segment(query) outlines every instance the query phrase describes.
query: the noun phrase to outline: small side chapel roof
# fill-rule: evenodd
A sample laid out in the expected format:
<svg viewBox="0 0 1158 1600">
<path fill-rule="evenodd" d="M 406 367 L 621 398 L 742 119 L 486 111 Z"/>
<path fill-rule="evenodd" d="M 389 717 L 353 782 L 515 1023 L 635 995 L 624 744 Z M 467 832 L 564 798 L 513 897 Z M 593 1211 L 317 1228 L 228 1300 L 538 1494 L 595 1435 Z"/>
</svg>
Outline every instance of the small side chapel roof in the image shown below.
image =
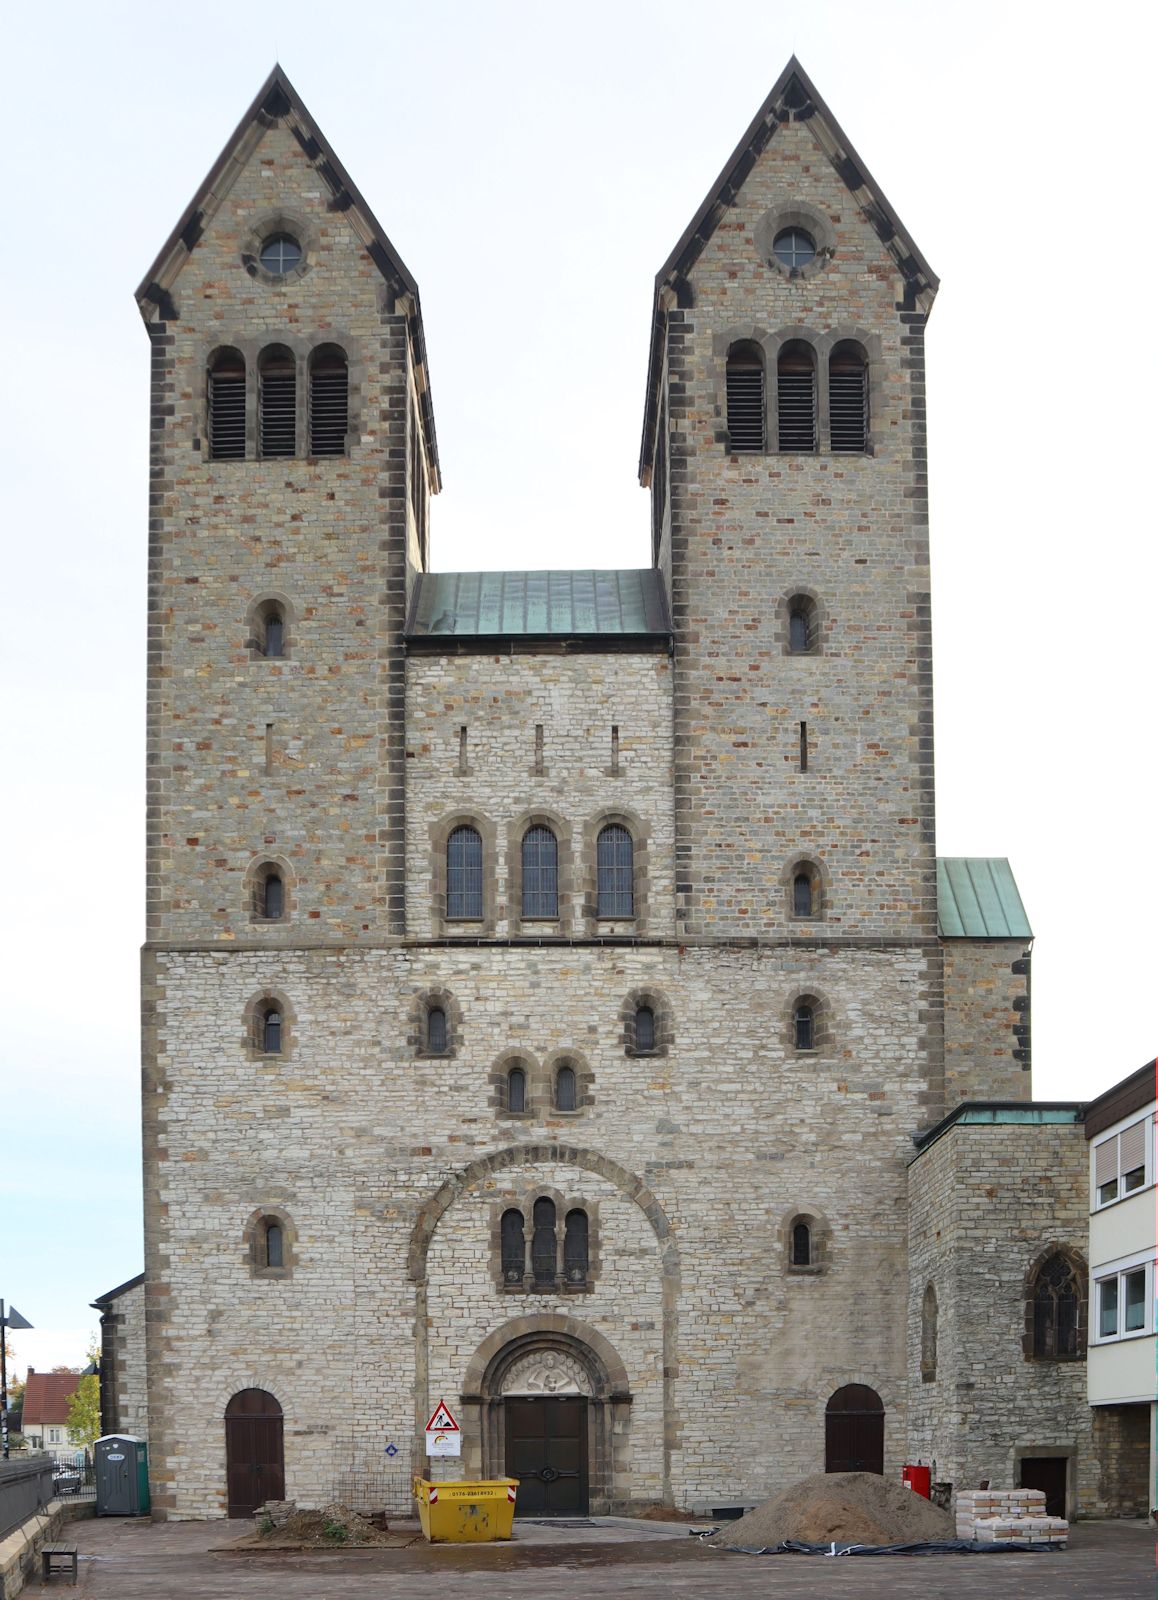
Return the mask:
<svg viewBox="0 0 1158 1600">
<path fill-rule="evenodd" d="M 171 288 L 181 269 L 241 169 L 249 159 L 262 132 L 280 121 L 285 123 L 329 191 L 331 209 L 345 214 L 395 296 L 409 302 L 409 327 L 434 492 L 441 486 L 436 439 L 430 396 L 425 342 L 418 285 L 279 63 L 275 65 L 139 285 L 135 295 L 139 305 L 157 307 L 162 317 L 172 316 Z"/>
<path fill-rule="evenodd" d="M 660 357 L 667 305 L 684 305 L 687 292 L 687 276 L 736 197 L 756 161 L 782 123 L 792 120 L 809 123 L 818 143 L 883 242 L 892 251 L 914 302 L 930 306 L 940 281 L 799 62 L 793 54 L 681 238 L 655 278 L 652 333 L 640 466 L 640 479 L 646 486 L 653 458 L 661 365 Z"/>
<path fill-rule="evenodd" d="M 424 573 L 416 583 L 406 630 L 408 640 L 523 639 L 667 638 L 671 630 L 662 577 L 655 569 L 590 570 Z"/>
<path fill-rule="evenodd" d="M 941 938 L 965 938 L 1025 940 L 1033 937 L 1008 858 L 959 858 L 937 857 L 938 910 L 938 930 Z"/>
</svg>

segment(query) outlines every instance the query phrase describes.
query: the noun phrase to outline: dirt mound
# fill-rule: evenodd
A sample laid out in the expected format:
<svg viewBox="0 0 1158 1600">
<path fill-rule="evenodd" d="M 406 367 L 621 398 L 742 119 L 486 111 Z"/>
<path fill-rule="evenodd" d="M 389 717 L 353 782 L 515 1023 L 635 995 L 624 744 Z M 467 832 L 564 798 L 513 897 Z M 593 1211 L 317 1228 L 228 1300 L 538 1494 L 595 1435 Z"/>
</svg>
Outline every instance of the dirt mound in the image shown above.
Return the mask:
<svg viewBox="0 0 1158 1600">
<path fill-rule="evenodd" d="M 835 1541 L 881 1545 L 955 1538 L 954 1523 L 950 1514 L 899 1484 L 872 1473 L 819 1474 L 806 1478 L 721 1531 L 713 1541 L 728 1547 L 759 1548 L 794 1541 L 817 1544 Z"/>
<path fill-rule="evenodd" d="M 336 1548 L 366 1545 L 395 1545 L 400 1537 L 376 1526 L 358 1513 L 340 1504 L 332 1503 L 318 1510 L 299 1510 L 290 1502 L 279 1502 L 259 1509 L 254 1532 L 238 1543 L 269 1548 Z"/>
</svg>

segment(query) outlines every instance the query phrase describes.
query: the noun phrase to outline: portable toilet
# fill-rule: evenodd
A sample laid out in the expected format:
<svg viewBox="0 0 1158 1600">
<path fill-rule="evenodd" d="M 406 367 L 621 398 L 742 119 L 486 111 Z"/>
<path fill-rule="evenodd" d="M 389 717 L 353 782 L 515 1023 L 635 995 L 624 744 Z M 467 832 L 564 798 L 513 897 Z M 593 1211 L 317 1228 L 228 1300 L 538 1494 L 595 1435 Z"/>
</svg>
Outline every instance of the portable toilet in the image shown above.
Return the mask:
<svg viewBox="0 0 1158 1600">
<path fill-rule="evenodd" d="M 109 1435 L 96 1440 L 94 1446 L 97 1515 L 137 1516 L 147 1514 L 150 1508 L 147 1456 L 147 1444 L 137 1437 L 122 1435 Z"/>
</svg>

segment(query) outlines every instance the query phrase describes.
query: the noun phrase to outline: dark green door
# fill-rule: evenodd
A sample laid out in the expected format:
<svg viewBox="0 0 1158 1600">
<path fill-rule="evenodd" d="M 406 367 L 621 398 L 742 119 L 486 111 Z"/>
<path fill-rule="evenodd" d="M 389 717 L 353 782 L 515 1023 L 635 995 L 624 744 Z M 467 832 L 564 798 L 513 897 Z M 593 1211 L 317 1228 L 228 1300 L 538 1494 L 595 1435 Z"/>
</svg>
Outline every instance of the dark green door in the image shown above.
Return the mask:
<svg viewBox="0 0 1158 1600">
<path fill-rule="evenodd" d="M 587 1515 L 588 1505 L 587 1480 L 587 1420 L 585 1399 L 572 1397 L 514 1398 L 506 1400 L 506 1474 L 519 1479 L 515 1516 Z"/>
</svg>

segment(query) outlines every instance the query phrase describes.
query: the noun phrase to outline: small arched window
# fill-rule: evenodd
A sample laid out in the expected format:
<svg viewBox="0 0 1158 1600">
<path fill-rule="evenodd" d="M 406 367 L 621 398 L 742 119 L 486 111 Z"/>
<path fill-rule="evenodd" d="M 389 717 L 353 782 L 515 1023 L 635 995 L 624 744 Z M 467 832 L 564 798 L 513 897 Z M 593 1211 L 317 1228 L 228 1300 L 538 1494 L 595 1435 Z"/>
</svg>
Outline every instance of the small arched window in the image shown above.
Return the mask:
<svg viewBox="0 0 1158 1600">
<path fill-rule="evenodd" d="M 345 353 L 336 345 L 323 345 L 313 352 L 310 362 L 309 411 L 310 454 L 314 456 L 344 455 L 348 423 L 348 367 Z"/>
<path fill-rule="evenodd" d="M 656 1041 L 655 1016 L 653 1008 L 648 1005 L 641 1005 L 636 1009 L 634 1021 L 634 1040 L 636 1050 L 642 1052 L 654 1050 Z"/>
<path fill-rule="evenodd" d="M 566 1283 L 572 1287 L 581 1287 L 586 1284 L 589 1266 L 588 1260 L 589 1250 L 588 1242 L 589 1230 L 587 1212 L 580 1208 L 569 1210 L 565 1219 L 564 1244 L 564 1275 Z"/>
<path fill-rule="evenodd" d="M 500 1228 L 501 1248 L 501 1267 L 504 1283 L 510 1285 L 523 1285 L 525 1270 L 525 1228 L 523 1213 L 515 1208 L 503 1212 Z"/>
<path fill-rule="evenodd" d="M 261 906 L 260 915 L 267 920 L 280 920 L 284 915 L 285 904 L 283 879 L 277 871 L 269 871 L 260 881 Z"/>
<path fill-rule="evenodd" d="M 868 446 L 868 371 L 864 351 L 853 342 L 843 342 L 835 347 L 829 360 L 829 403 L 831 450 L 840 453 L 864 453 Z"/>
<path fill-rule="evenodd" d="M 268 1221 L 263 1226 L 263 1263 L 266 1267 L 276 1269 L 284 1267 L 283 1229 L 278 1222 Z"/>
<path fill-rule="evenodd" d="M 261 655 L 269 659 L 281 659 L 285 652 L 285 618 L 284 611 L 280 603 L 275 601 L 267 601 L 259 608 L 256 619 L 257 626 L 255 644 Z"/>
<path fill-rule="evenodd" d="M 447 847 L 447 917 L 451 920 L 482 920 L 483 911 L 482 840 L 478 830 L 470 825 L 455 827 L 450 834 Z"/>
<path fill-rule="evenodd" d="M 506 1084 L 507 1111 L 518 1114 L 526 1113 L 527 1105 L 527 1075 L 524 1068 L 517 1066 L 511 1068 L 507 1075 Z"/>
<path fill-rule="evenodd" d="M 816 912 L 816 894 L 813 874 L 806 867 L 800 867 L 795 871 L 792 882 L 792 904 L 793 916 L 799 918 L 812 918 Z"/>
<path fill-rule="evenodd" d="M 522 918 L 528 920 L 558 919 L 558 845 L 555 835 L 548 826 L 536 825 L 527 829 L 522 838 Z"/>
<path fill-rule="evenodd" d="M 795 654 L 809 653 L 815 650 L 818 641 L 817 612 L 816 604 L 809 595 L 796 594 L 788 602 L 788 652 Z"/>
<path fill-rule="evenodd" d="M 815 1012 L 811 1003 L 802 1000 L 795 1006 L 793 1016 L 793 1037 L 795 1049 L 799 1051 L 812 1051 L 815 1046 Z"/>
<path fill-rule="evenodd" d="M 563 1064 L 556 1070 L 554 1104 L 557 1111 L 569 1112 L 577 1110 L 577 1078 L 575 1070 L 571 1065 Z"/>
<path fill-rule="evenodd" d="M 230 348 L 217 352 L 210 366 L 208 380 L 208 427 L 210 458 L 214 460 L 244 459 L 246 452 L 246 372 L 244 358 L 237 350 Z"/>
<path fill-rule="evenodd" d="M 750 341 L 733 345 L 728 354 L 726 372 L 727 423 L 729 448 L 732 453 L 763 452 L 765 445 L 765 387 L 763 354 L 759 346 Z"/>
<path fill-rule="evenodd" d="M 426 1045 L 429 1052 L 435 1054 L 445 1053 L 448 1045 L 448 1036 L 447 1013 L 443 1007 L 436 1005 L 428 1008 L 426 1022 Z"/>
<path fill-rule="evenodd" d="M 797 1220 L 792 1229 L 791 1254 L 791 1265 L 796 1266 L 812 1266 L 813 1262 L 812 1230 L 807 1222 Z"/>
<path fill-rule="evenodd" d="M 1060 1249 L 1047 1256 L 1038 1267 L 1030 1287 L 1032 1326 L 1032 1355 L 1038 1359 L 1073 1360 L 1083 1357 L 1085 1343 L 1084 1310 L 1086 1299 L 1085 1273 L 1077 1261 Z"/>
<path fill-rule="evenodd" d="M 293 457 L 296 453 L 296 362 L 291 350 L 275 344 L 262 352 L 259 365 L 259 453 L 262 458 Z"/>
<path fill-rule="evenodd" d="M 618 823 L 604 827 L 600 832 L 597 841 L 597 917 L 605 919 L 631 918 L 634 914 L 634 870 L 632 837 L 627 828 Z"/>
<path fill-rule="evenodd" d="M 556 1226 L 556 1208 L 553 1201 L 544 1196 L 535 1201 L 533 1209 L 532 1256 L 532 1275 L 537 1287 L 553 1287 L 556 1281 L 557 1261 Z"/>
<path fill-rule="evenodd" d="M 791 341 L 781 349 L 777 369 L 778 448 L 781 452 L 814 453 L 817 448 L 817 393 L 815 356 L 811 347 L 801 341 Z"/>
<path fill-rule="evenodd" d="M 275 1004 L 268 1004 L 259 1008 L 257 1015 L 259 1049 L 266 1054 L 274 1054 L 281 1053 L 283 1048 L 283 1022 L 281 1010 Z"/>
<path fill-rule="evenodd" d="M 938 1303 L 934 1285 L 930 1282 L 926 1287 L 922 1301 L 921 1324 L 921 1377 L 924 1382 L 935 1381 L 937 1364 L 938 1312 Z"/>
</svg>

